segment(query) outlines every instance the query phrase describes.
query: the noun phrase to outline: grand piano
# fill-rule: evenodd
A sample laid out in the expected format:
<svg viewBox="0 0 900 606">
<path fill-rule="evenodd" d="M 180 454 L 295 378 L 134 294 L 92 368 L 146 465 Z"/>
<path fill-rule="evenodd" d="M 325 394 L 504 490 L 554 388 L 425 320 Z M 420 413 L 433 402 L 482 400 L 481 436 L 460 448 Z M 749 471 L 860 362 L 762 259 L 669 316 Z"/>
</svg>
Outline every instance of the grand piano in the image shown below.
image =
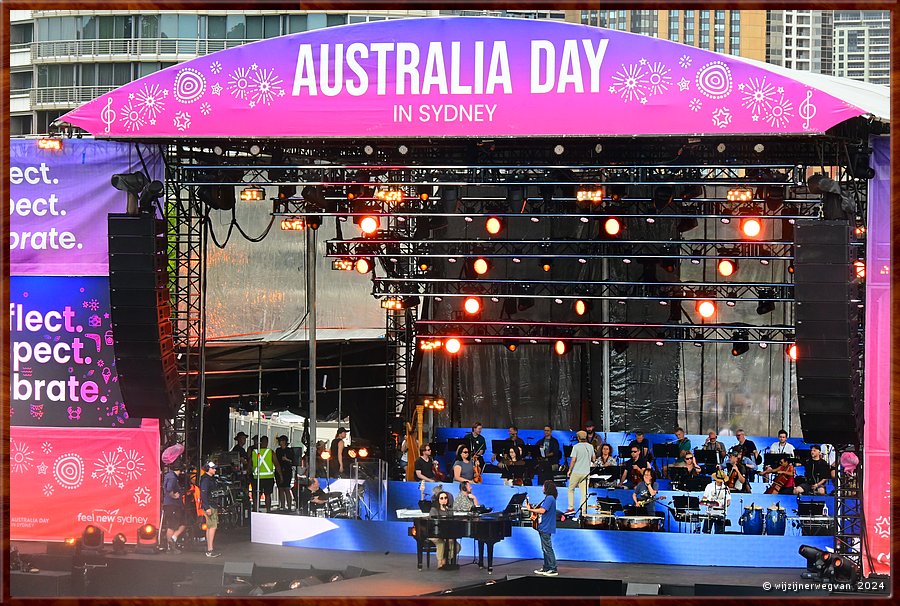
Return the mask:
<svg viewBox="0 0 900 606">
<path fill-rule="evenodd" d="M 512 535 L 512 526 L 516 515 L 503 512 L 496 513 L 469 514 L 435 517 L 428 516 L 414 518 L 412 532 L 417 540 L 417 562 L 418 570 L 422 570 L 422 557 L 428 538 L 452 539 L 473 538 L 477 541 L 479 555 L 478 562 L 479 568 L 484 568 L 484 547 L 487 546 L 487 563 L 488 573 L 492 573 L 494 543 Z"/>
</svg>

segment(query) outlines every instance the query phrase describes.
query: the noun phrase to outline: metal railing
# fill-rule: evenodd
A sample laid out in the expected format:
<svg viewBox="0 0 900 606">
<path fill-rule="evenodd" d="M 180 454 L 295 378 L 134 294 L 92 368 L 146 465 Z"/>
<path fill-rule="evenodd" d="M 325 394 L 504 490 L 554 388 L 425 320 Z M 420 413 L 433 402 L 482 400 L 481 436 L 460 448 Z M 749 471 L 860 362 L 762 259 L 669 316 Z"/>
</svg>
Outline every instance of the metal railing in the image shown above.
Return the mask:
<svg viewBox="0 0 900 606">
<path fill-rule="evenodd" d="M 45 105 L 67 105 L 75 107 L 92 100 L 119 87 L 116 86 L 69 86 L 64 87 L 34 88 L 30 89 L 31 103 L 33 107 Z"/>
<path fill-rule="evenodd" d="M 257 41 L 253 39 L 191 39 L 169 38 L 143 38 L 139 39 L 100 39 L 45 41 L 31 43 L 32 60 L 36 62 L 44 60 L 74 57 L 134 57 L 146 55 L 188 55 L 199 56 Z"/>
</svg>

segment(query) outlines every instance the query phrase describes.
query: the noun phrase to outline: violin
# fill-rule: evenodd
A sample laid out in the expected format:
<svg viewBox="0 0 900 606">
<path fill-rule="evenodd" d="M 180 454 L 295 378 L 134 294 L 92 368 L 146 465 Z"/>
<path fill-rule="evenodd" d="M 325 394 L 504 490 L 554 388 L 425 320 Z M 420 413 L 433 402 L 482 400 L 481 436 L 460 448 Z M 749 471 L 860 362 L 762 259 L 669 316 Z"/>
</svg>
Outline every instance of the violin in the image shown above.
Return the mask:
<svg viewBox="0 0 900 606">
<path fill-rule="evenodd" d="M 482 483 L 482 479 L 481 466 L 479 460 L 476 458 L 474 462 L 474 471 L 473 482 L 478 484 Z"/>
<path fill-rule="evenodd" d="M 445 475 L 441 470 L 439 461 L 435 459 L 433 461 L 433 469 L 434 481 L 441 482 L 439 481 L 444 481 L 447 479 Z"/>
</svg>

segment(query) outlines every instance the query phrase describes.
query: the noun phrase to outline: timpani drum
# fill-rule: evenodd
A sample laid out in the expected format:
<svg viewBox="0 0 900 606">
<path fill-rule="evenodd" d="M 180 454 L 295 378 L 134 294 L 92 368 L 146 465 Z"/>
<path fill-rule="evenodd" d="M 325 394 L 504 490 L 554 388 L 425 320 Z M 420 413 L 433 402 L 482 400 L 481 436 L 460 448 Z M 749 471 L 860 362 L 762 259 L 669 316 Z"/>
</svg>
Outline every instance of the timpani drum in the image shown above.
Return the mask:
<svg viewBox="0 0 900 606">
<path fill-rule="evenodd" d="M 580 517 L 582 527 L 587 529 L 610 530 L 616 529 L 616 517 L 611 514 L 606 514 L 601 513 L 597 514 L 585 514 Z"/>
<path fill-rule="evenodd" d="M 643 531 L 656 532 L 661 531 L 663 519 L 655 516 L 621 516 L 616 519 L 616 526 L 618 530 L 633 531 Z"/>
</svg>

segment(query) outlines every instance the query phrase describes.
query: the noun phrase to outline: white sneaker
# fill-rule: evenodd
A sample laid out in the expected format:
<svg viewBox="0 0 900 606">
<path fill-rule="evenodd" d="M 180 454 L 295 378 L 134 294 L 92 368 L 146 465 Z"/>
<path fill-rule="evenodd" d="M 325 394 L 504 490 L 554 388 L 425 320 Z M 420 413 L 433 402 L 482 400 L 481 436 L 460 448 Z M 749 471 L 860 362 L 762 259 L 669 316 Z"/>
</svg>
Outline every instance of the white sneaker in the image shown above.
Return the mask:
<svg viewBox="0 0 900 606">
<path fill-rule="evenodd" d="M 554 570 L 550 570 L 552 571 L 546 571 L 542 573 L 545 576 L 557 576 L 559 575 L 558 571 Z"/>
<path fill-rule="evenodd" d="M 535 575 L 536 574 L 542 575 L 546 572 L 542 569 L 537 569 L 539 570 L 534 570 Z"/>
</svg>

